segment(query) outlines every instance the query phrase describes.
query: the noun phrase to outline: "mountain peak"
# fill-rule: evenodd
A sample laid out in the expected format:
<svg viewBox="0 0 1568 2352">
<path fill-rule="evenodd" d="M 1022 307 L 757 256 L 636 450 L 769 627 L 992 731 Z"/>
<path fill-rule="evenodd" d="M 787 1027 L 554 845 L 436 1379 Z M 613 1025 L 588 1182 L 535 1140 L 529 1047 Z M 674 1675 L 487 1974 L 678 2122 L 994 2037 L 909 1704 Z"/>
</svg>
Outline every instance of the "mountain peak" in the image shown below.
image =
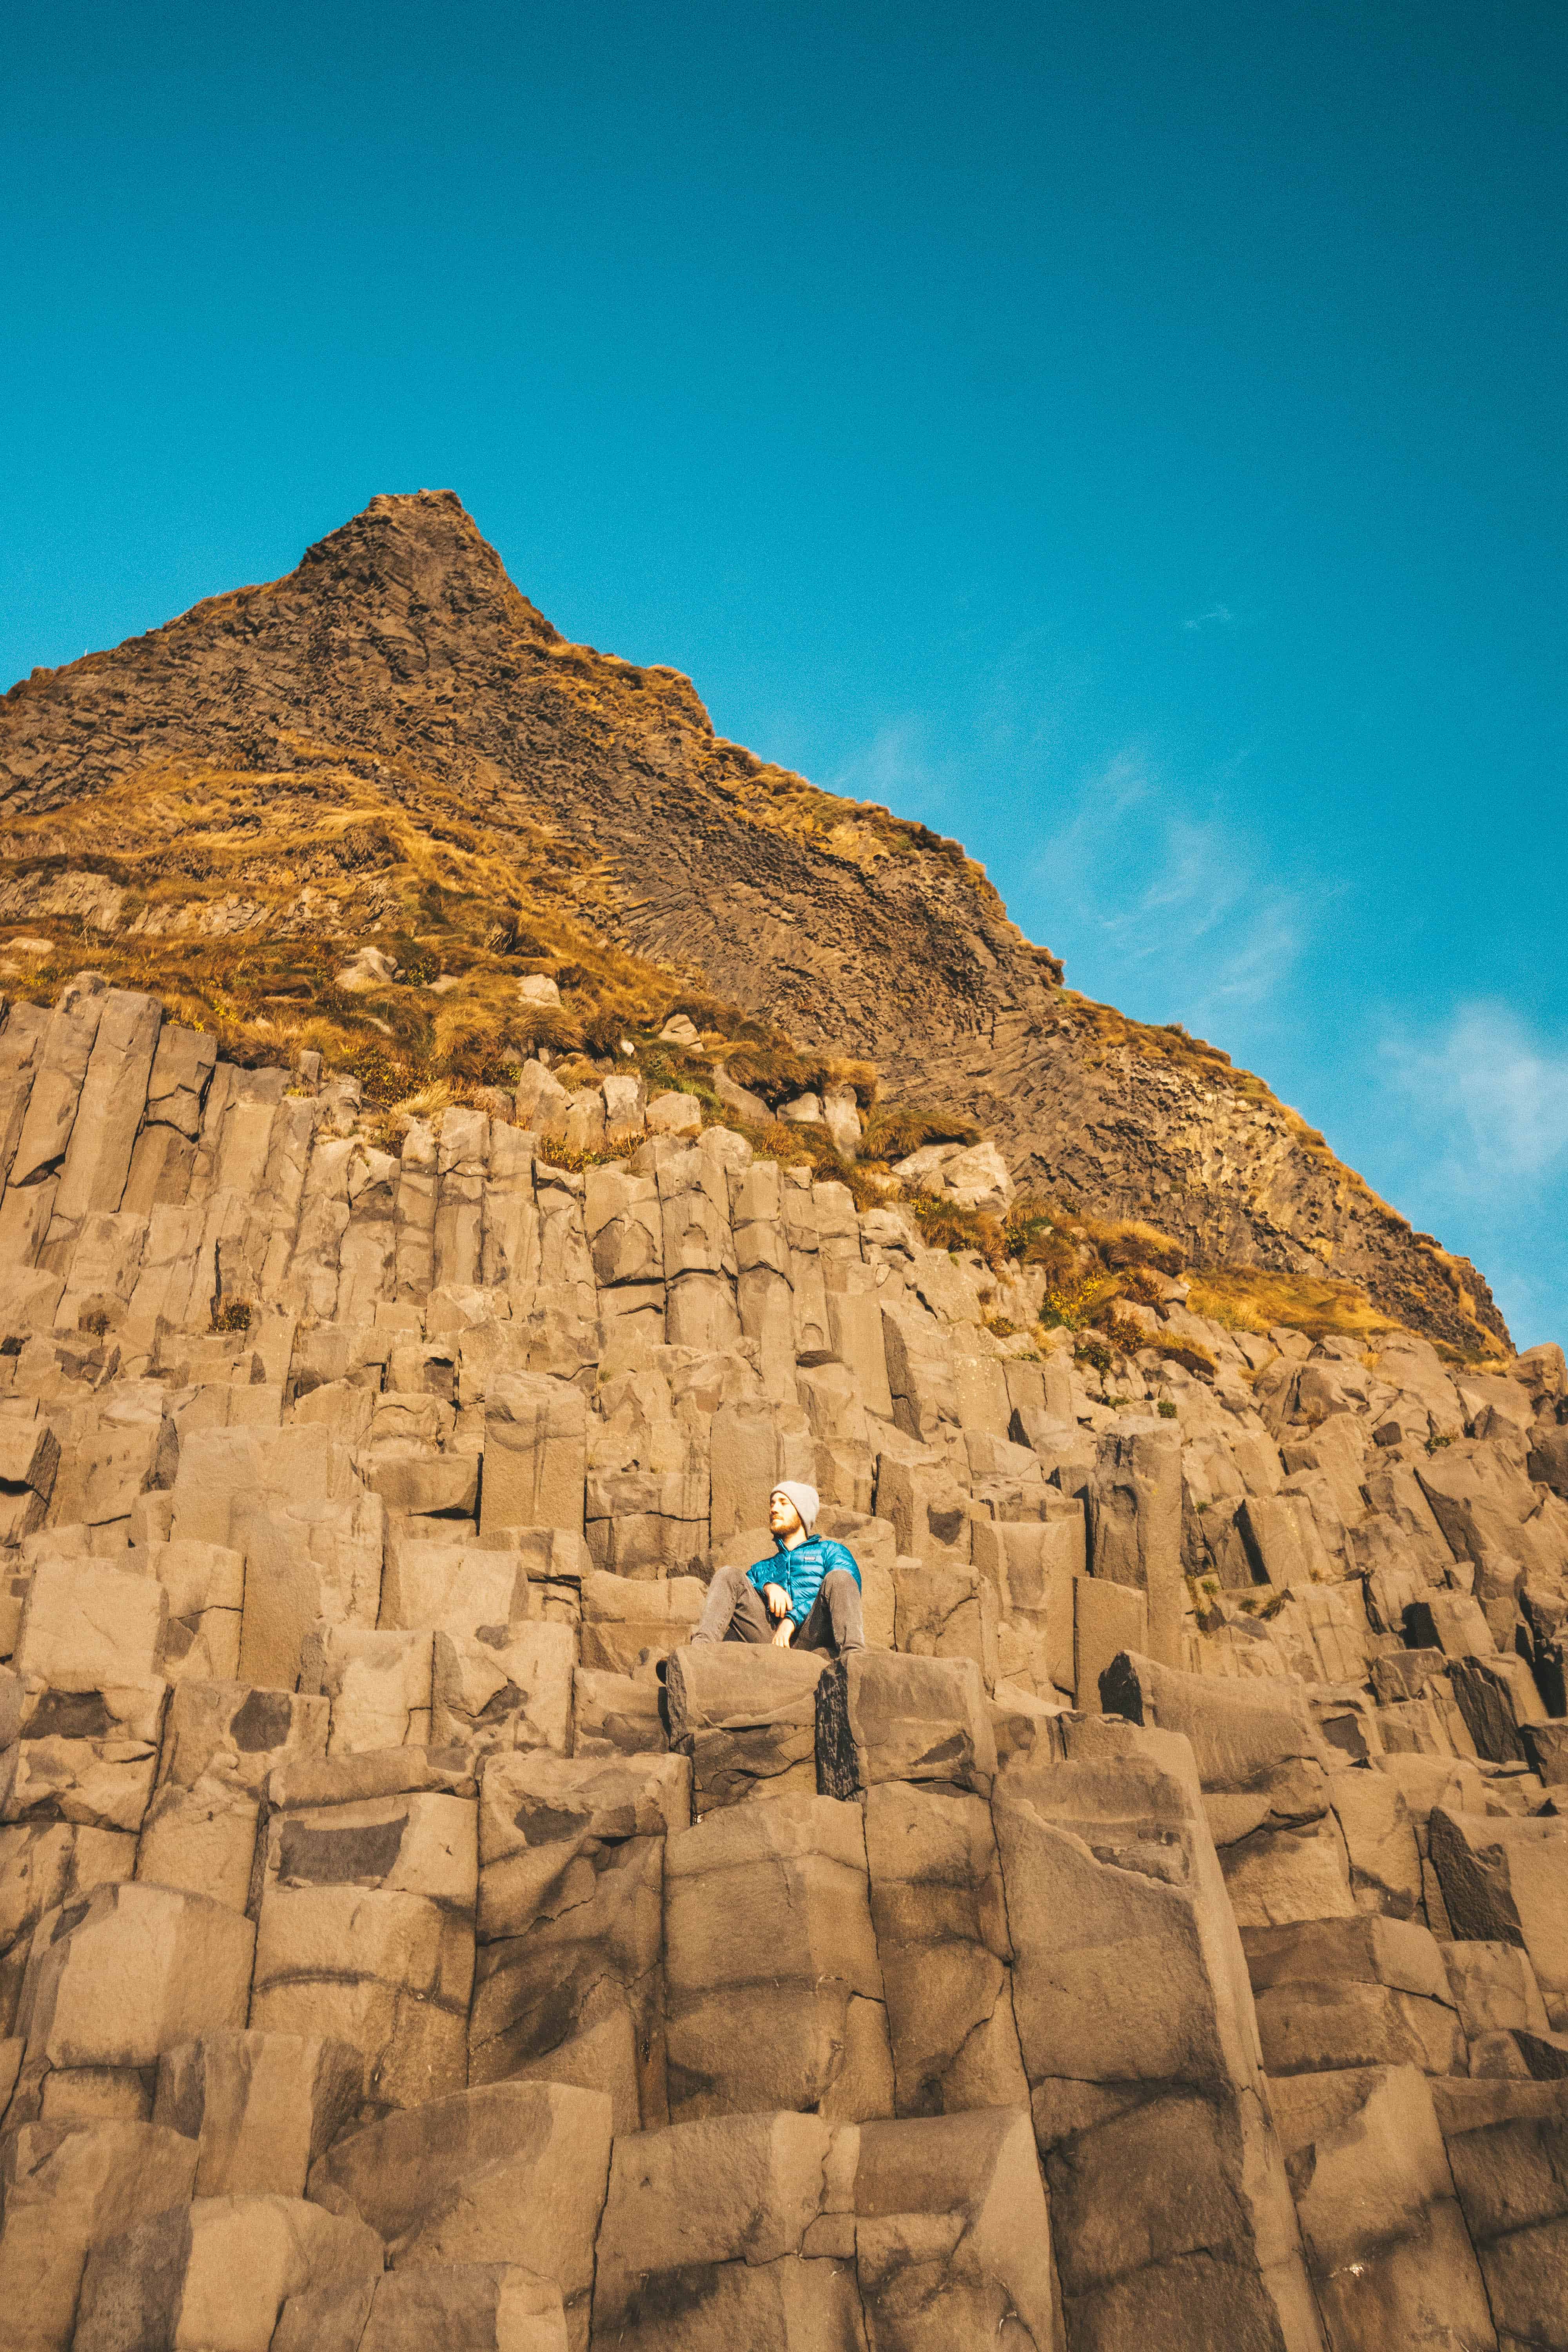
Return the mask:
<svg viewBox="0 0 1568 2352">
<path fill-rule="evenodd" d="M 498 552 L 484 538 L 455 491 L 422 489 L 409 494 L 376 494 L 363 510 L 307 550 L 295 572 L 275 584 L 275 593 L 286 595 L 295 589 L 320 598 L 388 604 L 395 609 L 417 610 L 429 622 L 443 614 L 468 625 L 483 612 L 494 622 L 520 629 L 540 643 L 559 644 L 560 633 L 513 584 Z"/>
<path fill-rule="evenodd" d="M 612 1024 L 663 986 L 770 1023 L 815 1052 L 874 1059 L 903 1097 L 932 1101 L 991 1131 L 1019 1178 L 1111 1217 L 1150 1217 L 1199 1262 L 1357 1283 L 1395 1319 L 1471 1353 L 1507 1335 L 1480 1276 L 1415 1234 L 1258 1081 L 1178 1028 L 1151 1029 L 1064 990 L 1057 959 L 1024 938 L 963 847 L 874 805 L 841 799 L 718 738 L 689 680 L 568 642 L 522 593 L 452 490 L 377 496 L 273 583 L 213 598 L 159 630 L 16 688 L 0 703 L 0 925 L 91 927 L 142 974 L 155 938 L 159 981 L 189 1018 L 223 1025 L 226 1052 L 277 1058 L 281 1006 L 320 1003 L 348 939 L 454 984 L 439 1013 L 402 987 L 379 1010 L 340 1003 L 329 1047 L 357 1034 L 408 1075 L 458 1035 L 494 1029 L 520 955 L 572 975 L 581 1026 Z"/>
</svg>

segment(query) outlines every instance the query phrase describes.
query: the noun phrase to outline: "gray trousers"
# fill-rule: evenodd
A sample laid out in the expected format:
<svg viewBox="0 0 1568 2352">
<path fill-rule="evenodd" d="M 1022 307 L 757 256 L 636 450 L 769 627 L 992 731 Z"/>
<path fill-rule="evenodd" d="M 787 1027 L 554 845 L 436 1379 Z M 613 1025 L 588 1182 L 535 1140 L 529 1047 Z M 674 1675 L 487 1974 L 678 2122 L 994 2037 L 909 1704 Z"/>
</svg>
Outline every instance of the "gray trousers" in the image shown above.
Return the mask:
<svg viewBox="0 0 1568 2352">
<path fill-rule="evenodd" d="M 694 1642 L 738 1641 L 760 1644 L 772 1643 L 778 1627 L 744 1569 L 724 1568 L 714 1572 L 701 1618 L 691 1637 Z M 826 1652 L 836 1656 L 865 1647 L 862 1593 L 853 1576 L 846 1570 L 832 1570 L 826 1575 L 810 1612 L 795 1634 L 791 1646 L 797 1651 Z"/>
</svg>

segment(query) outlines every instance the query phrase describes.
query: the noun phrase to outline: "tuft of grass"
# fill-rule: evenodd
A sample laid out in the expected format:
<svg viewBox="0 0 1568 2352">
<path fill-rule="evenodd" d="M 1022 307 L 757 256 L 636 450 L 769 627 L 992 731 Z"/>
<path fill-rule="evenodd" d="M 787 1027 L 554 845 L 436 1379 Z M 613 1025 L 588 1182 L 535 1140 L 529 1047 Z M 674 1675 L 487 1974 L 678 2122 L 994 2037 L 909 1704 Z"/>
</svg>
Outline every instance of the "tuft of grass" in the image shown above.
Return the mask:
<svg viewBox="0 0 1568 2352">
<path fill-rule="evenodd" d="M 447 1077 L 434 1080 L 398 1100 L 394 1107 L 398 1114 L 406 1118 L 432 1118 L 461 1098 L 460 1090 Z"/>
<path fill-rule="evenodd" d="M 539 1145 L 538 1157 L 548 1164 L 568 1172 L 583 1172 L 589 1168 L 618 1155 L 588 1148 L 573 1147 L 557 1139 L 546 1139 Z"/>
<path fill-rule="evenodd" d="M 970 1144 L 979 1139 L 980 1129 L 962 1114 L 926 1106 L 879 1104 L 872 1108 L 866 1121 L 863 1145 L 865 1156 L 892 1163 L 931 1143 Z"/>
<path fill-rule="evenodd" d="M 927 1246 L 954 1252 L 976 1251 L 995 1269 L 1004 1260 L 1003 1230 L 995 1218 L 984 1213 L 969 1210 L 946 1198 L 916 1192 L 909 1195 L 904 1203 Z"/>
<path fill-rule="evenodd" d="M 575 1054 L 553 1066 L 552 1075 L 558 1083 L 570 1093 L 595 1087 L 600 1082 L 601 1074 L 593 1061 L 585 1054 Z"/>
<path fill-rule="evenodd" d="M 1184 1271 L 1186 1254 L 1179 1243 L 1150 1223 L 1138 1220 L 1102 1220 L 1081 1217 L 1078 1220 L 1099 1247 L 1106 1264 L 1113 1269 L 1142 1274 L 1153 1272 L 1173 1279 Z"/>
<path fill-rule="evenodd" d="M 1099 1259 L 1105 1275 L 1103 1288 L 1153 1305 L 1163 1296 L 1156 1276 L 1173 1276 L 1182 1271 L 1185 1257 L 1180 1244 L 1153 1225 L 1139 1220 L 1097 1218 L 1063 1201 L 1055 1202 L 1037 1194 L 1020 1195 L 1009 1212 L 1004 1229 L 1009 1254 L 1026 1264 L 1042 1265 L 1054 1276 L 1067 1278 L 1079 1265 L 1086 1245 Z"/>
<path fill-rule="evenodd" d="M 868 1109 L 876 1099 L 879 1075 L 869 1062 L 800 1053 L 781 1038 L 767 1042 L 745 1043 L 726 1054 L 726 1066 L 732 1080 L 763 1100 L 773 1109 L 799 1096 L 841 1086 L 850 1086 L 862 1110 Z"/>
</svg>

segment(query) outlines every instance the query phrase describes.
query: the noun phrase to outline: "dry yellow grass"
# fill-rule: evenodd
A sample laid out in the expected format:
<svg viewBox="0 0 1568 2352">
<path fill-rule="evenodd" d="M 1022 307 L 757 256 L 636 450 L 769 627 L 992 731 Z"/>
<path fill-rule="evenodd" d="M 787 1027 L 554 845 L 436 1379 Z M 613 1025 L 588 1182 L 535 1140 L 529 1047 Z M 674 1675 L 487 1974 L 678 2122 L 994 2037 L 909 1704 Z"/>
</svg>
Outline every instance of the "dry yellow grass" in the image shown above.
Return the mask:
<svg viewBox="0 0 1568 2352">
<path fill-rule="evenodd" d="M 790 1053 L 782 1034 L 693 990 L 686 975 L 616 948 L 599 927 L 611 911 L 606 873 L 595 860 L 570 859 L 519 795 L 498 790 L 480 818 L 439 782 L 408 764 L 373 782 L 331 749 L 295 741 L 300 765 L 284 772 L 149 769 L 63 810 L 14 822 L 0 838 L 0 983 L 14 994 L 48 1003 L 67 975 L 89 964 L 113 982 L 157 995 L 173 1019 L 216 1033 L 225 1055 L 245 1064 L 288 1062 L 306 1048 L 362 1076 L 369 1097 L 388 1105 L 433 1084 L 505 1084 L 538 1043 L 599 1055 L 616 1049 L 622 1034 L 647 1040 L 678 1009 L 759 1052 Z M 353 951 L 377 947 L 397 968 L 391 982 L 355 993 L 337 982 Z M 522 1004 L 517 982 L 534 972 L 554 977 L 563 998 L 560 1012 Z M 11 939 L 33 943 L 8 958 Z"/>
<path fill-rule="evenodd" d="M 1194 1274 L 1189 1302 L 1192 1310 L 1229 1328 L 1264 1334 L 1276 1326 L 1289 1327 L 1314 1339 L 1335 1335 L 1364 1342 L 1369 1361 L 1390 1335 L 1407 1328 L 1381 1312 L 1357 1285 L 1323 1276 L 1289 1275 L 1251 1267 L 1204 1268 Z M 1474 1348 L 1459 1349 L 1440 1340 L 1435 1341 L 1438 1353 L 1452 1365 L 1474 1368 L 1507 1361 L 1506 1353 L 1490 1335 L 1478 1326 Z"/>
<path fill-rule="evenodd" d="M 1227 1328 L 1262 1334 L 1276 1326 L 1289 1326 L 1316 1339 L 1331 1334 L 1370 1340 L 1400 1328 L 1374 1307 L 1364 1292 L 1352 1283 L 1310 1275 L 1294 1275 L 1251 1267 L 1203 1268 L 1193 1275 L 1189 1304 L 1191 1310 Z"/>
</svg>

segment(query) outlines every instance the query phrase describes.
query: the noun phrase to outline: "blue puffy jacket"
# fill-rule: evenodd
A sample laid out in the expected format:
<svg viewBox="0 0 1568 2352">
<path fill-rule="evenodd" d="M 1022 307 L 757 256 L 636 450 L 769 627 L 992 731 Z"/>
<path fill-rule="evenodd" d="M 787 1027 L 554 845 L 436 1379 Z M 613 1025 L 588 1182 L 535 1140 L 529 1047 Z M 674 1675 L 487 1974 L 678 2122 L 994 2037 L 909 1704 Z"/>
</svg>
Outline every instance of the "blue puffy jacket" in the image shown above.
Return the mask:
<svg viewBox="0 0 1568 2352">
<path fill-rule="evenodd" d="M 859 1588 L 862 1582 L 859 1568 L 848 1548 L 831 1538 L 814 1535 L 792 1550 L 780 1545 L 773 1556 L 748 1570 L 748 1580 L 760 1593 L 770 1583 L 782 1587 L 789 1596 L 789 1617 L 797 1629 L 805 1622 L 826 1575 L 833 1570 L 847 1570 Z"/>
</svg>

